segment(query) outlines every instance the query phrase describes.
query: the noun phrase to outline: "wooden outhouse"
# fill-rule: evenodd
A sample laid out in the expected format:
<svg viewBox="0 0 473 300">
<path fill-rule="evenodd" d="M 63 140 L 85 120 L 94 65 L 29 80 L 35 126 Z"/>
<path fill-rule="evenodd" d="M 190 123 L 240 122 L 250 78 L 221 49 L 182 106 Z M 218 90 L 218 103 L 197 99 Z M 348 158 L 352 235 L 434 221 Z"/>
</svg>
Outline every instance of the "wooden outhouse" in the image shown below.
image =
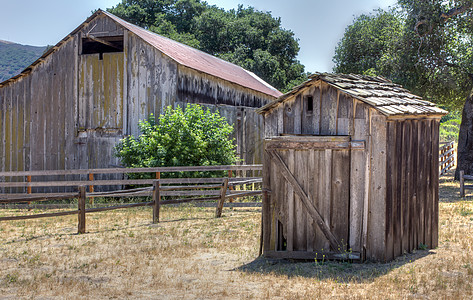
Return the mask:
<svg viewBox="0 0 473 300">
<path fill-rule="evenodd" d="M 357 75 L 325 74 L 313 74 L 308 81 L 258 110 L 264 117 L 265 148 L 263 179 L 264 194 L 263 207 L 263 230 L 264 256 L 269 257 L 311 259 L 347 258 L 364 260 L 387 261 L 420 247 L 435 248 L 438 242 L 438 166 L 439 120 L 447 112 L 383 78 Z"/>
<path fill-rule="evenodd" d="M 167 106 L 185 106 L 189 103 L 198 103 L 219 112 L 234 126 L 237 152 L 245 163 L 262 163 L 262 117 L 254 111 L 282 94 L 254 74 L 236 65 L 131 24 L 107 12 L 98 10 L 83 23 L 20 74 L 10 79 L 0 83 L 0 171 L 109 168 L 120 163 L 113 155 L 113 146 L 126 135 L 139 135 L 138 123 L 153 114 L 158 117 Z M 104 174 L 100 179 L 107 179 Z"/>
</svg>

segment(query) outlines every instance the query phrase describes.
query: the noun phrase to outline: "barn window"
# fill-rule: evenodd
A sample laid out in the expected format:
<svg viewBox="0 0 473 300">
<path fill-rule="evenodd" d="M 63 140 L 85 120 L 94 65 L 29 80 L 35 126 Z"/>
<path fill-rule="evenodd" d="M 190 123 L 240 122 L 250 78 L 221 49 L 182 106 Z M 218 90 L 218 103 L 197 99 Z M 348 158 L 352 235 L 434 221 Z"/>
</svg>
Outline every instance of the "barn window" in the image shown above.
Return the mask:
<svg viewBox="0 0 473 300">
<path fill-rule="evenodd" d="M 306 106 L 307 110 L 308 113 L 312 113 L 313 111 L 313 96 L 309 95 L 310 96 L 306 96 L 306 104 L 307 102 Z"/>
<path fill-rule="evenodd" d="M 96 37 L 90 35 L 82 39 L 82 54 L 99 54 L 99 59 L 102 59 L 104 53 L 123 52 L 123 36 L 112 36 Z"/>
</svg>

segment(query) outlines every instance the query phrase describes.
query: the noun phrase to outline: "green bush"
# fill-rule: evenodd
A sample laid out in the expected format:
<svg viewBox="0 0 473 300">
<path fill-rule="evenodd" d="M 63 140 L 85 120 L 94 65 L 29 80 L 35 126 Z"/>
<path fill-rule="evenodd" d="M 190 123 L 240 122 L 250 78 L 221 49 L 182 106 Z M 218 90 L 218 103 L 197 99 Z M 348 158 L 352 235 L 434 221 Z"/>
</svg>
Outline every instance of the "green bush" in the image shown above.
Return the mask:
<svg viewBox="0 0 473 300">
<path fill-rule="evenodd" d="M 227 123 L 225 118 L 216 113 L 212 113 L 209 109 L 204 110 L 201 106 L 195 104 L 187 106 L 185 110 L 178 106 L 175 110 L 168 106 L 163 114 L 156 120 L 152 114 L 148 120 L 140 121 L 139 128 L 141 133 L 140 137 L 129 136 L 120 141 L 115 148 L 115 155 L 120 159 L 122 164 L 127 167 L 148 167 L 193 166 L 223 165 L 234 164 L 237 158 L 233 139 L 229 137 L 233 131 L 233 127 Z M 195 174 L 180 172 L 175 174 L 165 173 L 163 177 L 194 177 Z M 131 177 L 152 178 L 153 174 L 138 174 Z M 201 172 L 197 176 L 210 176 Z"/>
</svg>

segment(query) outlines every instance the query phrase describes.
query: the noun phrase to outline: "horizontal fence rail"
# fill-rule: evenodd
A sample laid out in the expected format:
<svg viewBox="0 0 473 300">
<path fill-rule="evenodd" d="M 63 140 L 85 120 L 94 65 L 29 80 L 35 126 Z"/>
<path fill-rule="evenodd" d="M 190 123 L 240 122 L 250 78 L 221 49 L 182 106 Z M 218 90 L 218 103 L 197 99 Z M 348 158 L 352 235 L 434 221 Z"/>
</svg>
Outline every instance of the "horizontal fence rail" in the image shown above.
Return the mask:
<svg viewBox="0 0 473 300">
<path fill-rule="evenodd" d="M 20 216 L 0 217 L 0 221 L 7 221 L 31 219 L 78 214 L 78 233 L 85 233 L 85 219 L 86 213 L 90 213 L 143 206 L 152 206 L 153 210 L 152 223 L 159 222 L 160 205 L 207 201 L 216 201 L 216 218 L 221 216 L 224 203 L 227 199 L 232 200 L 240 197 L 261 195 L 261 190 L 255 190 L 255 184 L 262 183 L 262 178 L 254 176 L 250 177 L 234 177 L 240 172 L 262 172 L 262 165 L 227 165 L 219 166 L 170 167 L 150 168 L 125 168 L 78 170 L 56 170 L 36 171 L 0 172 L 0 179 L 4 180 L 0 183 L 0 187 L 7 188 L 26 188 L 26 193 L 6 193 L 0 194 L 0 204 L 26 203 L 56 200 L 78 199 L 78 210 Z M 95 197 L 152 197 L 152 201 L 126 204 L 97 208 L 86 208 L 86 198 L 91 204 Z M 228 177 L 208 178 L 167 178 L 161 179 L 161 173 L 170 172 L 195 172 L 217 171 L 228 171 Z M 155 173 L 156 179 L 93 180 L 92 174 L 111 174 L 146 173 Z M 80 174 L 88 174 L 88 180 L 78 180 L 34 181 L 34 176 L 77 175 Z M 52 187 L 77 187 L 78 193 L 33 193 L 31 187 Z M 116 186 L 137 185 L 149 185 L 144 187 L 102 192 L 95 192 L 93 186 Z M 8 181 L 15 177 L 27 180 L 23 181 Z M 252 190 L 246 190 L 246 185 L 252 185 Z M 162 197 L 173 197 L 175 198 L 162 200 Z"/>
<path fill-rule="evenodd" d="M 12 171 L 0 172 L 0 177 L 9 176 L 7 177 L 26 176 L 39 176 L 62 175 L 77 175 L 100 174 L 115 174 L 138 173 L 168 172 L 189 172 L 194 171 L 198 172 L 209 171 L 262 171 L 262 164 L 255 164 L 253 165 L 226 165 L 204 166 L 193 166 L 171 167 L 162 167 L 140 168 L 114 168 L 92 169 L 59 170 L 47 170 L 25 171 Z"/>
<path fill-rule="evenodd" d="M 455 153 L 456 151 L 455 144 L 453 141 L 451 142 L 440 143 L 439 152 L 439 174 L 440 176 L 445 174 L 448 170 L 452 169 L 455 165 Z"/>
</svg>

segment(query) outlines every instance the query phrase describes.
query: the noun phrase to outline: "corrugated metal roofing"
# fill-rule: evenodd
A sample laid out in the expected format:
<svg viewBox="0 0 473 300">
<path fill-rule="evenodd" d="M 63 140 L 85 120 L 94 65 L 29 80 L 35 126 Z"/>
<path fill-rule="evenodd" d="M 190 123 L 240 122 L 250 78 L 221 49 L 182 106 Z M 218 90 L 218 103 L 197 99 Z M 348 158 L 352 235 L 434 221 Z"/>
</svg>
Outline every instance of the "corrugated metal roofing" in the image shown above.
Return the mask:
<svg viewBox="0 0 473 300">
<path fill-rule="evenodd" d="M 438 107 L 435 104 L 424 100 L 420 97 L 413 94 L 399 85 L 393 83 L 385 78 L 350 74 L 341 74 L 315 73 L 309 77 L 309 80 L 294 88 L 289 92 L 281 96 L 275 101 L 266 105 L 257 111 L 263 113 L 270 110 L 286 100 L 297 94 L 304 89 L 320 80 L 357 99 L 375 108 L 383 114 L 387 116 L 408 115 L 442 115 L 448 112 Z"/>
<path fill-rule="evenodd" d="M 90 17 L 69 35 L 52 48 L 19 75 L 15 76 L 0 84 L 1 86 L 12 80 L 28 74 L 35 65 L 41 62 L 44 58 L 52 53 L 74 34 L 80 30 L 97 16 L 103 14 L 109 17 L 119 24 L 135 34 L 167 56 L 182 65 L 201 72 L 232 82 L 242 86 L 277 98 L 283 94 L 253 73 L 233 64 L 206 53 L 170 39 L 164 37 L 127 22 L 120 18 L 110 13 L 99 10 Z"/>
<path fill-rule="evenodd" d="M 186 45 L 146 30 L 140 27 L 127 22 L 120 18 L 108 12 L 102 11 L 102 13 L 108 16 L 121 25 L 138 36 L 157 49 L 181 65 L 203 72 L 240 85 L 278 98 L 283 94 L 271 86 L 253 73 L 246 70 L 241 67 Z"/>
</svg>

